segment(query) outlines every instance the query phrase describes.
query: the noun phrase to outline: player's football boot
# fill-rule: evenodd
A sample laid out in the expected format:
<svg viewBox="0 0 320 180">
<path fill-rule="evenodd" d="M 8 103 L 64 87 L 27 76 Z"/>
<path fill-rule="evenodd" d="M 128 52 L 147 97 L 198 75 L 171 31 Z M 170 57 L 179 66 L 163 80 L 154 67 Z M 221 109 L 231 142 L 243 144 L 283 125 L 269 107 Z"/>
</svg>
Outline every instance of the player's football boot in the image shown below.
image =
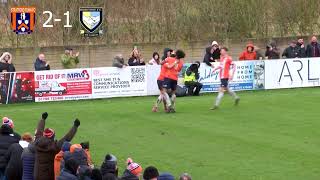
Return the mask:
<svg viewBox="0 0 320 180">
<path fill-rule="evenodd" d="M 235 99 L 235 106 L 237 106 L 239 104 L 240 100 L 240 98 L 236 98 L 238 99 Z"/>
<path fill-rule="evenodd" d="M 213 106 L 215 107 L 210 108 L 210 110 L 217 110 L 218 108 L 218 106 Z"/>
</svg>

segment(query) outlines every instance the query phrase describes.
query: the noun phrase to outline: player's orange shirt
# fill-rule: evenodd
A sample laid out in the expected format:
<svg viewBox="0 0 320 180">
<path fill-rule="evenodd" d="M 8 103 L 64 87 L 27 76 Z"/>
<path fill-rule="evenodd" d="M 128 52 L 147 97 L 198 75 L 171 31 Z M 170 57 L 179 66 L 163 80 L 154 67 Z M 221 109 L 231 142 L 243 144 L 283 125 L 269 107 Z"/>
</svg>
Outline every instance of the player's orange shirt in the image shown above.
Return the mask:
<svg viewBox="0 0 320 180">
<path fill-rule="evenodd" d="M 161 64 L 161 67 L 160 74 L 157 80 L 163 81 L 165 77 L 166 69 L 163 64 L 162 66 Z"/>
<path fill-rule="evenodd" d="M 220 60 L 220 78 L 223 79 L 229 79 L 230 75 L 231 64 L 232 65 L 233 65 L 232 58 L 229 56 L 223 56 L 225 57 L 221 57 Z"/>
<path fill-rule="evenodd" d="M 174 80 L 178 80 L 178 75 L 181 70 L 182 70 L 184 62 L 181 60 L 180 59 L 179 63 L 174 66 L 175 67 L 170 68 L 167 66 L 173 65 L 175 63 L 176 59 L 172 57 L 170 57 L 166 59 L 168 61 L 164 64 L 165 70 L 166 68 L 165 74 L 165 78 L 168 78 Z"/>
</svg>

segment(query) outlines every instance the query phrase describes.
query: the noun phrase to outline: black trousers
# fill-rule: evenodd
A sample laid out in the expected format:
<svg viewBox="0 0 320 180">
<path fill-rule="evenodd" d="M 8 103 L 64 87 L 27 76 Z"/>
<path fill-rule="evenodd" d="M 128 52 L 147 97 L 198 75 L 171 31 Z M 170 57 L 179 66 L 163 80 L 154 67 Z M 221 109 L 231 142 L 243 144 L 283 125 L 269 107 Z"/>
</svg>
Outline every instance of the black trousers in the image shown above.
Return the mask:
<svg viewBox="0 0 320 180">
<path fill-rule="evenodd" d="M 186 88 L 187 86 L 188 91 L 188 95 L 190 96 L 195 95 L 193 96 L 198 96 L 201 89 L 203 85 L 201 83 L 192 81 L 189 81 L 185 82 L 185 84 Z"/>
</svg>

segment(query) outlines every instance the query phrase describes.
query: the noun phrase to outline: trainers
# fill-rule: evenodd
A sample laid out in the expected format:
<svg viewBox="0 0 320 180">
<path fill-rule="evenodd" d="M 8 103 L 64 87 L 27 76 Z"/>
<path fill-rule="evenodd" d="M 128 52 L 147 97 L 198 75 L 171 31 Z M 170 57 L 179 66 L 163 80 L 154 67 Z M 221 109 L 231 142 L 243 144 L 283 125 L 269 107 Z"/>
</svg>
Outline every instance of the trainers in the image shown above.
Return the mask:
<svg viewBox="0 0 320 180">
<path fill-rule="evenodd" d="M 158 107 L 154 106 L 152 109 L 152 112 L 158 112 Z"/>
<path fill-rule="evenodd" d="M 218 106 L 213 106 L 215 107 L 210 108 L 210 110 L 217 110 L 218 108 Z"/>
<path fill-rule="evenodd" d="M 235 106 L 237 106 L 239 104 L 240 100 L 240 98 L 237 98 L 235 101 Z"/>
</svg>

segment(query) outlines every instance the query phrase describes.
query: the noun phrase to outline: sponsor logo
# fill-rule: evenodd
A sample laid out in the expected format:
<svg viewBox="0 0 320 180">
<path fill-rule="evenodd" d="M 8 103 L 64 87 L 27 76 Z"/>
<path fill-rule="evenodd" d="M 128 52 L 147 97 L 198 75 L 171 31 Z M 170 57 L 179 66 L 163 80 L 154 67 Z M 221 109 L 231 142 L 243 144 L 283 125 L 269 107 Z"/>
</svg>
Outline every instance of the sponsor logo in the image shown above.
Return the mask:
<svg viewBox="0 0 320 180">
<path fill-rule="evenodd" d="M 83 70 L 82 72 L 68 73 L 67 74 L 67 79 L 68 81 L 81 80 L 89 80 L 90 78 L 89 74 L 87 70 Z"/>
</svg>

